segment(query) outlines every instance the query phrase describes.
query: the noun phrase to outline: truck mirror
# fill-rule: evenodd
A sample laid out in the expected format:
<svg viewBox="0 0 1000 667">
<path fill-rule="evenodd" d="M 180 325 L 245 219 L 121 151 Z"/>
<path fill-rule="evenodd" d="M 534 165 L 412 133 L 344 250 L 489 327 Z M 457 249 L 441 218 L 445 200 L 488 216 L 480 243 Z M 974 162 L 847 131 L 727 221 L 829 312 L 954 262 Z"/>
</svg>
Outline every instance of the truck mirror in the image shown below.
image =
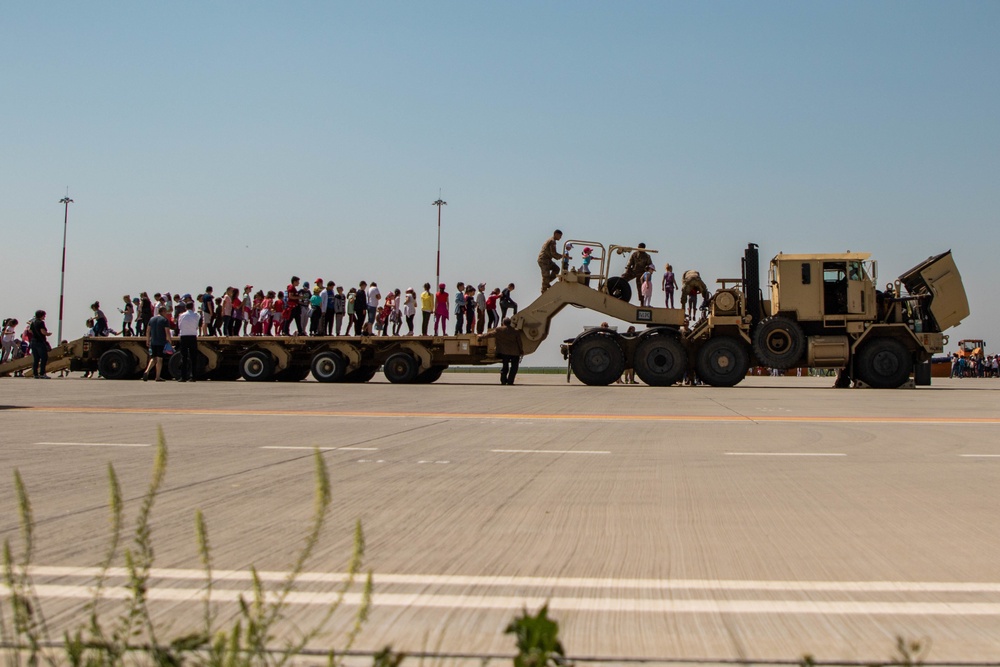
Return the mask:
<svg viewBox="0 0 1000 667">
<path fill-rule="evenodd" d="M 811 264 L 807 263 L 801 263 L 801 274 L 802 284 L 811 284 Z"/>
</svg>

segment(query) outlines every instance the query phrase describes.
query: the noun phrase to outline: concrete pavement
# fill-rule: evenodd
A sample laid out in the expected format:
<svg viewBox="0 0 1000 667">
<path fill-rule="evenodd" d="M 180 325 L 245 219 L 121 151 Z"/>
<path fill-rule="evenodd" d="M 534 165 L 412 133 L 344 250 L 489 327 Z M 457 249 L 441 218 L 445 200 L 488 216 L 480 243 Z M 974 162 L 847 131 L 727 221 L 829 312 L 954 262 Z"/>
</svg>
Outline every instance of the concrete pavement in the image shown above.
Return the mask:
<svg viewBox="0 0 1000 667">
<path fill-rule="evenodd" d="M 362 519 L 376 584 L 374 613 L 361 639 L 361 647 L 508 654 L 513 644 L 501 631 L 516 611 L 548 600 L 573 656 L 716 660 L 788 660 L 810 653 L 823 660 L 883 660 L 891 655 L 896 635 L 933 640 L 932 661 L 1000 661 L 1000 522 L 996 515 L 1000 469 L 1000 381 L 936 379 L 933 388 L 890 391 L 828 389 L 828 378 L 751 378 L 734 389 L 567 386 L 564 377 L 521 375 L 517 387 L 500 387 L 494 374 L 448 374 L 430 386 L 222 383 L 148 383 L 95 380 L 0 380 L 4 438 L 0 467 L 21 469 L 39 526 L 38 581 L 57 622 L 69 623 L 82 606 L 88 578 L 75 568 L 99 563 L 107 532 L 105 464 L 114 462 L 133 513 L 149 476 L 157 426 L 162 424 L 171 454 L 167 483 L 155 510 L 159 612 L 181 624 L 201 598 L 192 514 L 199 507 L 207 514 L 216 568 L 234 572 L 216 588 L 225 615 L 227 591 L 247 591 L 244 570 L 252 563 L 279 582 L 301 543 L 312 509 L 311 449 L 319 445 L 330 468 L 335 510 L 301 596 L 292 606 L 290 622 L 305 626 L 318 615 L 347 559 L 354 519 Z M 12 483 L 0 483 L 0 531 L 17 542 Z M 351 608 L 336 619 L 346 627 Z"/>
</svg>

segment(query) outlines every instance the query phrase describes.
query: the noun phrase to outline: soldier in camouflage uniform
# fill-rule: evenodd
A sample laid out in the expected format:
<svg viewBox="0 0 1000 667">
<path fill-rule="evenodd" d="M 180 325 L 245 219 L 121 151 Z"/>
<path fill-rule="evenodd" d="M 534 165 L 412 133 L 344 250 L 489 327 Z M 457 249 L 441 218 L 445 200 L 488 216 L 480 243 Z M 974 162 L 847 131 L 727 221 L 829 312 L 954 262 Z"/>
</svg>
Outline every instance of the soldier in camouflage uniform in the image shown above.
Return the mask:
<svg viewBox="0 0 1000 667">
<path fill-rule="evenodd" d="M 636 290 L 636 294 L 640 299 L 641 304 L 641 280 L 643 275 L 647 269 L 652 263 L 650 256 L 645 250 L 646 246 L 645 243 L 639 243 L 637 247 L 639 249 L 633 251 L 627 262 L 625 270 L 621 276 L 625 280 L 635 280 Z"/>
<path fill-rule="evenodd" d="M 703 299 L 702 307 L 707 307 L 710 298 L 710 294 L 706 285 L 700 276 L 699 272 L 695 270 L 690 270 L 683 273 L 681 295 L 681 309 L 688 311 L 689 319 L 694 321 L 697 307 L 697 295 L 700 293 Z M 690 308 L 687 307 L 689 295 L 691 297 Z"/>
<path fill-rule="evenodd" d="M 560 271 L 559 267 L 554 260 L 560 260 L 564 256 L 557 251 L 557 243 L 562 237 L 562 232 L 557 229 L 549 239 L 544 243 L 538 256 L 538 263 L 541 273 L 541 292 L 544 293 L 550 286 L 553 280 L 559 275 Z"/>
</svg>

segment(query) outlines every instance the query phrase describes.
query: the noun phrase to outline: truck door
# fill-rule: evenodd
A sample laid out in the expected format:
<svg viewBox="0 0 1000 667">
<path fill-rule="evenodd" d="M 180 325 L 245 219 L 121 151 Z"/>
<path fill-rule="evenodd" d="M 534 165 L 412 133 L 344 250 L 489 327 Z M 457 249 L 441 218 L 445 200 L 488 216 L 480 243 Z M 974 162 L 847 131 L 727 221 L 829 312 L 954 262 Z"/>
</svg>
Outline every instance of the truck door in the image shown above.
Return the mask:
<svg viewBox="0 0 1000 667">
<path fill-rule="evenodd" d="M 861 261 L 853 260 L 847 262 L 847 313 L 852 314 L 865 314 L 865 286 L 864 273 Z"/>
<path fill-rule="evenodd" d="M 842 315 L 848 313 L 848 292 L 847 267 L 846 262 L 841 261 L 829 262 L 823 262 L 823 276 L 824 310 L 825 315 Z"/>
</svg>

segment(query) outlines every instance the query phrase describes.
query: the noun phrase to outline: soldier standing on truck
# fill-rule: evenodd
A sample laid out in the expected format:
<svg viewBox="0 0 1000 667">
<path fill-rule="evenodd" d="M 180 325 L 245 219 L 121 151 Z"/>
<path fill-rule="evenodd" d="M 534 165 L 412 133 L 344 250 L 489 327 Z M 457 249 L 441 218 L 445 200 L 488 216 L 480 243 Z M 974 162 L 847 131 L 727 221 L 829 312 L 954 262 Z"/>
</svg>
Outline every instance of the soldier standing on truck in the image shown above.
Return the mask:
<svg viewBox="0 0 1000 667">
<path fill-rule="evenodd" d="M 683 273 L 681 295 L 681 309 L 687 311 L 690 320 L 694 322 L 697 308 L 697 297 L 699 293 L 703 296 L 702 308 L 707 308 L 710 297 L 709 291 L 697 270 L 689 270 Z M 688 308 L 688 300 L 690 296 L 690 305 Z"/>
<path fill-rule="evenodd" d="M 556 229 L 551 237 L 544 243 L 538 256 L 538 263 L 541 273 L 541 292 L 544 293 L 550 286 L 553 280 L 558 276 L 560 271 L 559 267 L 554 260 L 561 260 L 564 256 L 558 252 L 557 243 L 562 237 L 561 230 Z"/>
<path fill-rule="evenodd" d="M 621 276 L 625 280 L 635 280 L 636 288 L 636 293 L 640 298 L 641 303 L 641 280 L 643 275 L 652 263 L 650 256 L 645 250 L 646 246 L 645 243 L 639 243 L 636 250 L 633 251 L 627 262 L 625 270 Z"/>
</svg>

